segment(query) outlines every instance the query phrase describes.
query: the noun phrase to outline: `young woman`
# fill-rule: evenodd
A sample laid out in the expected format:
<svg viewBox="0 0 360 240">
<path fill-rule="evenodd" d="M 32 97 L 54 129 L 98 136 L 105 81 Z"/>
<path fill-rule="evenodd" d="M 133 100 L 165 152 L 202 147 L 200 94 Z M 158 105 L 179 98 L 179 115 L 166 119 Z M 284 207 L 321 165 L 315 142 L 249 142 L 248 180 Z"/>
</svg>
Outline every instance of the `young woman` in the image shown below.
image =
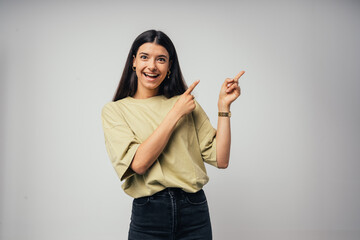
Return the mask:
<svg viewBox="0 0 360 240">
<path fill-rule="evenodd" d="M 124 191 L 133 198 L 132 213 L 129 234 L 129 239 L 141 240 L 150 239 L 154 240 L 163 239 L 212 239 L 211 225 L 206 197 L 202 188 L 208 181 L 204 162 L 208 163 L 219 168 L 226 168 L 229 162 L 230 144 L 230 104 L 240 96 L 239 78 L 243 75 L 245 71 L 240 72 L 235 78 L 227 78 L 221 86 L 218 103 L 219 115 L 217 132 L 212 126 L 206 114 L 191 93 L 200 81 L 196 81 L 187 89 L 182 75 L 174 45 L 167 35 L 160 31 L 150 30 L 139 35 L 132 44 L 121 79 L 113 100 L 105 105 L 102 111 L 102 121 L 107 152 L 120 179 L 125 181 L 122 186 Z"/>
</svg>

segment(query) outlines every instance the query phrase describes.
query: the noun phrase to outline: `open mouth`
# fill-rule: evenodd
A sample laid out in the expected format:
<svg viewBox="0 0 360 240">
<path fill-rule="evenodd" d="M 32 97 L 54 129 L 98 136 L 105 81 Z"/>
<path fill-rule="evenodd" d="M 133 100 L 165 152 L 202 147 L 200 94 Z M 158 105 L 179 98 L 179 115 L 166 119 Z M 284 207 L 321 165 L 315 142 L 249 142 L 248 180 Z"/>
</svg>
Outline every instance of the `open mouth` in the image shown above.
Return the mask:
<svg viewBox="0 0 360 240">
<path fill-rule="evenodd" d="M 160 74 L 156 74 L 144 73 L 144 74 L 146 77 L 154 79 L 158 77 Z"/>
</svg>

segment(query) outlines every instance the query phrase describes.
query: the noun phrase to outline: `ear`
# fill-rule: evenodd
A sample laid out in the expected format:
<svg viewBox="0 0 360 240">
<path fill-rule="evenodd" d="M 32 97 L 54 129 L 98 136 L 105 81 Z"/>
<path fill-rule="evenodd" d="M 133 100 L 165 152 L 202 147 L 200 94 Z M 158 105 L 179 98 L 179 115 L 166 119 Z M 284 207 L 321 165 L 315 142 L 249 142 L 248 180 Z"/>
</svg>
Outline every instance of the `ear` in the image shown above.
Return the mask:
<svg viewBox="0 0 360 240">
<path fill-rule="evenodd" d="M 169 62 L 169 66 L 168 70 L 170 70 L 172 65 L 172 61 Z"/>
<path fill-rule="evenodd" d="M 135 64 L 135 59 L 136 59 L 134 54 L 133 56 L 133 66 L 136 67 Z"/>
</svg>

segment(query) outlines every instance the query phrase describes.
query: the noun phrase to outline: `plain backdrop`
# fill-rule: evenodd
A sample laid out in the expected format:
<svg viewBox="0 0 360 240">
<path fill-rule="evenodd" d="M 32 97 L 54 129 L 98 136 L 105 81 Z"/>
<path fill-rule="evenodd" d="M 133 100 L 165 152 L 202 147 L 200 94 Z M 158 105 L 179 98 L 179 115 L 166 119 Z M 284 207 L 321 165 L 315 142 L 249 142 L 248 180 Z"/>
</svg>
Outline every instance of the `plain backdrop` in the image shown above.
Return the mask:
<svg viewBox="0 0 360 240">
<path fill-rule="evenodd" d="M 214 239 L 279 240 L 360 240 L 360 67 L 360 2 L 356 0 L 320 1 L 185 1 L 108 1 L 0 0 L 0 96 L 1 118 L 0 131 L 1 141 L 0 158 L 0 240 L 117 240 L 127 239 L 132 199 L 122 191 L 121 184 L 106 153 L 100 117 L 102 106 L 111 100 L 120 78 L 129 49 L 136 36 L 148 29 L 162 30 L 174 41 L 182 70 L 188 85 L 197 79 L 202 80 L 193 92 L 216 128 L 217 122 L 217 98 L 221 83 L 228 77 L 232 77 L 242 70 L 247 71 L 240 81 L 242 94 L 232 106 L 232 143 L 231 162 L 228 169 L 222 171 L 207 165 L 210 181 L 205 187 L 210 209 Z"/>
</svg>

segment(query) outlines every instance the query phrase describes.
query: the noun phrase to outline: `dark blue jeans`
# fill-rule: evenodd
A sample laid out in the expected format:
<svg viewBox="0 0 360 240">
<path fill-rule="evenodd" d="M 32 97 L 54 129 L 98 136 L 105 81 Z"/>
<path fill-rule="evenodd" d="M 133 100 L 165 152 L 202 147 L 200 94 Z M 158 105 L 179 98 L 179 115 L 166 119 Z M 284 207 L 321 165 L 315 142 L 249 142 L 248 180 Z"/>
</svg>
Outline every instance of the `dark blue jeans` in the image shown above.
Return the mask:
<svg viewBox="0 0 360 240">
<path fill-rule="evenodd" d="M 134 199 L 129 233 L 129 240 L 188 240 L 192 239 L 203 240 L 212 240 L 212 232 L 208 207 L 207 200 L 203 190 L 201 190 L 196 193 L 187 193 L 177 188 L 168 188 L 151 196 L 138 198 Z"/>
</svg>

